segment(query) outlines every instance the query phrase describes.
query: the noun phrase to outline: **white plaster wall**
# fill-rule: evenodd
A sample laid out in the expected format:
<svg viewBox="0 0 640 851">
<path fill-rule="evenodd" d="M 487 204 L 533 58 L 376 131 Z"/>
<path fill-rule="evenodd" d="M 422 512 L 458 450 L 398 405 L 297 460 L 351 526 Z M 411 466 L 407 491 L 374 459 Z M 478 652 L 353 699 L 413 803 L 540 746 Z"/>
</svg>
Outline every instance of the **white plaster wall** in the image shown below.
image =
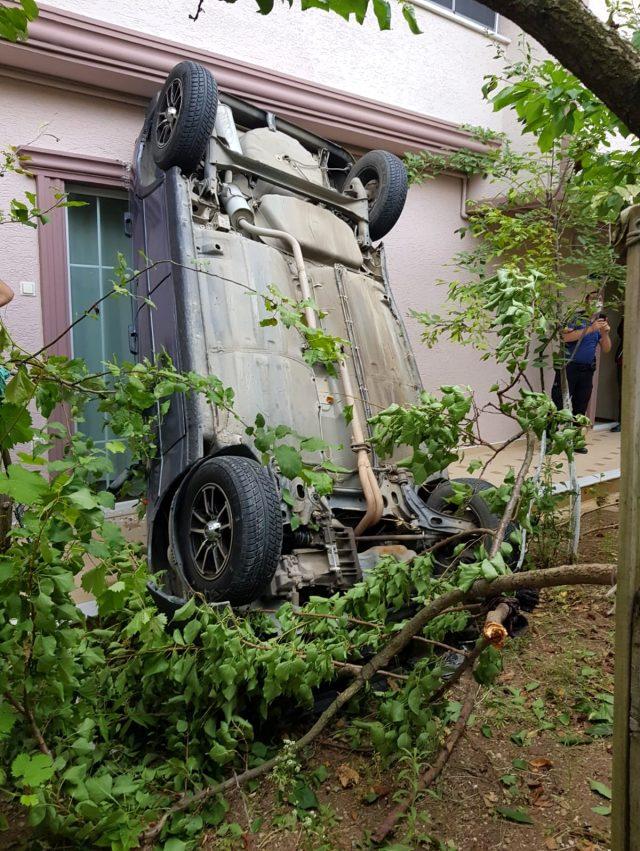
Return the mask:
<svg viewBox="0 0 640 851">
<path fill-rule="evenodd" d="M 138 4 L 126 0 L 56 0 L 51 5 L 177 42 L 181 42 L 342 90 L 458 123 L 483 124 L 500 128 L 502 115 L 494 115 L 479 95 L 485 74 L 498 67 L 495 57 L 497 44 L 486 36 L 428 10 L 415 8 L 423 35 L 412 35 L 402 17 L 399 4 L 393 4 L 392 30 L 381 32 L 371 15 L 363 26 L 317 9 L 301 11 L 278 1 L 268 16 L 259 15 L 254 0 L 237 0 L 233 3 L 207 0 L 204 13 L 196 24 L 188 18 L 197 5 L 196 0 L 147 0 Z M 504 31 L 513 32 L 513 26 L 504 20 Z"/>
</svg>

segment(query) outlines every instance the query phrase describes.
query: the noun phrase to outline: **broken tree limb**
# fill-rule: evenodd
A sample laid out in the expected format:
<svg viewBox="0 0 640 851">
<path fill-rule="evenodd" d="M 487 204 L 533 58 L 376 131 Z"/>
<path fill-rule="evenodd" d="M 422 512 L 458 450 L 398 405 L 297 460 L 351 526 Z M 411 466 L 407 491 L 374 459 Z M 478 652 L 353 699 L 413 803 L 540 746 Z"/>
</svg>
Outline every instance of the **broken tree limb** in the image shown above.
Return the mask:
<svg viewBox="0 0 640 851">
<path fill-rule="evenodd" d="M 451 677 L 445 680 L 441 686 L 430 696 L 428 704 L 439 702 L 447 691 L 459 682 L 463 675 L 474 666 L 481 653 L 491 644 L 500 647 L 506 636 L 506 630 L 501 622 L 509 615 L 509 605 L 500 603 L 495 610 L 487 614 L 483 633 L 472 650 L 466 653 L 464 660 L 455 670 Z"/>
<path fill-rule="evenodd" d="M 467 671 L 464 676 L 466 683 L 465 696 L 460 715 L 438 755 L 429 769 L 420 776 L 417 787 L 417 792 L 425 791 L 438 779 L 465 730 L 480 688 L 474 680 L 471 672 Z M 388 835 L 394 831 L 397 822 L 404 815 L 414 799 L 411 795 L 395 807 L 372 836 L 373 841 L 377 843 L 383 842 Z"/>
<path fill-rule="evenodd" d="M 472 666 L 461 666 L 464 670 L 462 677 L 466 682 L 465 697 L 459 717 L 432 765 L 420 775 L 416 791 L 421 792 L 429 788 L 440 776 L 467 726 L 479 689 L 474 680 Z M 508 634 L 503 622 L 510 616 L 510 606 L 506 603 L 499 603 L 496 608 L 487 614 L 482 635 L 474 649 L 475 659 L 477 659 L 482 651 L 491 644 L 501 649 Z M 373 836 L 373 841 L 379 843 L 385 840 L 388 835 L 393 832 L 398 821 L 404 814 L 415 799 L 415 795 L 408 796 L 389 813 Z"/>
<path fill-rule="evenodd" d="M 49 757 L 53 760 L 54 758 L 35 719 L 34 715 L 26 699 L 24 703 L 20 703 L 9 691 L 5 691 L 4 697 L 13 708 L 27 720 L 38 745 L 39 750 L 45 755 Z"/>
<path fill-rule="evenodd" d="M 598 564 L 570 565 L 550 569 L 501 576 L 491 582 L 479 580 L 466 592 L 461 589 L 454 589 L 429 602 L 405 624 L 381 650 L 365 664 L 349 686 L 341 692 L 310 729 L 293 746 L 294 752 L 299 752 L 312 743 L 334 718 L 339 714 L 340 710 L 356 696 L 381 668 L 386 668 L 391 660 L 400 653 L 413 637 L 442 612 L 465 601 L 472 601 L 511 593 L 523 588 L 538 588 L 587 584 L 611 586 L 615 581 L 615 564 Z M 172 816 L 208 799 L 270 772 L 279 763 L 278 756 L 241 774 L 193 793 L 185 793 L 141 834 L 141 845 L 148 847 L 156 841 L 168 821 Z"/>
<path fill-rule="evenodd" d="M 535 443 L 535 437 L 532 432 L 528 432 L 526 438 L 526 450 L 524 459 L 517 475 L 509 501 L 504 511 L 498 527 L 495 532 L 489 555 L 489 558 L 493 558 L 498 552 L 502 544 L 509 524 L 515 515 L 517 506 L 520 498 L 525 478 L 532 461 Z"/>
</svg>

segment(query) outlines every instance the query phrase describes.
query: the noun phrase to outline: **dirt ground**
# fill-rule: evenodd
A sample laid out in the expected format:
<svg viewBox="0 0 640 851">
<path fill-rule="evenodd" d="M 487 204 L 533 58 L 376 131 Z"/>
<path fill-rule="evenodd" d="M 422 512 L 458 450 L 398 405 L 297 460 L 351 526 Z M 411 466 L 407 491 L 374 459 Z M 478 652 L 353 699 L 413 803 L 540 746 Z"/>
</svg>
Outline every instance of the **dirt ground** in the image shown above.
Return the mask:
<svg viewBox="0 0 640 851">
<path fill-rule="evenodd" d="M 495 685 L 480 692 L 469 727 L 439 781 L 426 793 L 417 797 L 393 838 L 379 847 L 392 851 L 431 849 L 438 851 L 560 851 L 564 849 L 603 851 L 609 848 L 609 819 L 611 771 L 611 718 L 613 685 L 612 602 L 603 589 L 575 589 L 546 591 L 525 633 L 509 643 L 504 653 L 504 671 Z M 366 747 L 366 739 L 354 743 L 352 728 L 342 719 L 306 756 L 299 778 L 310 797 L 304 810 L 279 801 L 272 779 L 229 797 L 230 810 L 223 826 L 202 836 L 199 847 L 208 851 L 336 851 L 373 848 L 369 837 L 393 806 L 394 797 L 403 798 L 424 766 L 409 758 L 385 769 L 378 757 Z M 595 511 L 584 519 L 581 561 L 616 562 L 616 510 Z M 0 814 L 9 818 L 10 829 L 0 832 L 0 849 L 33 849 L 20 817 L 0 806 Z M 301 730 L 291 730 L 291 739 Z"/>
<path fill-rule="evenodd" d="M 468 729 L 436 786 L 417 800 L 404 823 L 382 848 L 392 851 L 435 849 L 442 851 L 562 851 L 604 851 L 609 848 L 609 821 L 611 770 L 611 723 L 613 680 L 613 628 L 612 601 L 603 589 L 578 588 L 545 592 L 525 634 L 510 642 L 504 654 L 504 670 L 495 686 L 481 691 Z M 410 788 L 417 766 L 404 762 L 384 771 L 374 753 L 351 750 L 347 728 L 340 723 L 308 756 L 302 772 L 305 780 L 314 791 L 319 806 L 303 814 L 278 802 L 272 783 L 266 781 L 256 790 L 234 796 L 222 837 L 219 831 L 204 838 L 202 847 L 210 851 L 245 849 L 276 851 L 333 851 L 371 848 L 370 836 L 393 806 L 394 793 Z M 584 562 L 614 562 L 617 558 L 616 510 L 601 510 L 584 517 L 580 560 Z M 314 772 L 326 780 L 314 782 Z"/>
</svg>

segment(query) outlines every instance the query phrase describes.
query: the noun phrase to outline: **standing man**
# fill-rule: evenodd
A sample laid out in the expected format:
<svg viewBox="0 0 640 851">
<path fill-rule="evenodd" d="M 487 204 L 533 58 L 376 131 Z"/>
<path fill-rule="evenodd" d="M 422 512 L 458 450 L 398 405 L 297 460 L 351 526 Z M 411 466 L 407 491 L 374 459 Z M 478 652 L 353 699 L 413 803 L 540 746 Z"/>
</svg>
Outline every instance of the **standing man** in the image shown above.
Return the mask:
<svg viewBox="0 0 640 851">
<path fill-rule="evenodd" d="M 593 319 L 577 318 L 566 327 L 563 332 L 564 352 L 570 398 L 574 415 L 585 415 L 592 395 L 594 373 L 596 368 L 596 353 L 599 345 L 604 353 L 611 351 L 610 327 L 605 315 L 600 312 L 602 307 L 601 302 Z M 563 409 L 563 405 L 560 370 L 557 370 L 552 390 L 552 400 L 558 409 Z M 585 448 L 575 450 L 583 454 L 589 451 Z M 587 308 L 592 299 L 591 295 L 587 300 Z"/>
</svg>

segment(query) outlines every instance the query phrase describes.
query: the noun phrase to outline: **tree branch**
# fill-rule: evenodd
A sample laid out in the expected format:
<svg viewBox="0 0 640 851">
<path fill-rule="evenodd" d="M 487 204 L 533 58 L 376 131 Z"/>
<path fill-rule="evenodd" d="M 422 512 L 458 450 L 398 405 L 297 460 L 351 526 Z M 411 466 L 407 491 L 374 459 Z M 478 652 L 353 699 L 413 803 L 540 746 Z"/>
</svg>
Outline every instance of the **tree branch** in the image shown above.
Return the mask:
<svg viewBox="0 0 640 851">
<path fill-rule="evenodd" d="M 640 53 L 614 29 L 608 27 L 588 9 L 582 0 L 483 0 L 484 5 L 506 17 L 532 36 L 569 70 L 574 74 L 636 134 L 640 136 Z"/>
<path fill-rule="evenodd" d="M 445 593 L 431 601 L 409 620 L 399 632 L 369 661 L 362 668 L 351 684 L 341 692 L 310 729 L 293 746 L 294 752 L 299 752 L 311 744 L 339 713 L 341 709 L 357 695 L 381 668 L 385 668 L 394 657 L 398 655 L 415 635 L 445 610 L 466 600 L 477 600 L 513 592 L 524 588 L 537 589 L 562 585 L 579 585 L 583 584 L 610 585 L 615 584 L 615 564 L 585 564 L 565 566 L 543 570 L 501 576 L 491 582 L 479 580 L 466 592 L 458 589 Z M 172 816 L 208 799 L 246 782 L 269 773 L 278 763 L 278 756 L 241 774 L 194 793 L 184 793 L 156 822 L 151 824 L 141 837 L 141 844 L 149 849 L 155 842 Z"/>
<path fill-rule="evenodd" d="M 499 550 L 503 542 L 507 528 L 513 517 L 520 497 L 525 478 L 532 461 L 535 443 L 533 432 L 528 432 L 525 456 L 516 478 L 512 492 L 508 503 L 504 511 L 498 527 L 494 534 L 494 538 L 488 558 L 493 558 Z"/>
<path fill-rule="evenodd" d="M 465 730 L 480 688 L 474 680 L 471 672 L 467 671 L 465 675 L 466 685 L 464 702 L 459 717 L 451 731 L 438 755 L 428 770 L 420 775 L 416 792 L 422 792 L 429 788 L 438 778 L 441 774 Z M 415 798 L 413 796 L 409 796 L 392 810 L 372 836 L 373 841 L 377 843 L 383 842 L 389 834 L 393 832 L 397 822 L 407 810 Z"/>
<path fill-rule="evenodd" d="M 8 690 L 4 694 L 5 698 L 18 713 L 22 715 L 28 721 L 35 739 L 41 752 L 53 760 L 53 756 L 38 726 L 32 711 L 26 700 L 23 706 Z"/>
</svg>

